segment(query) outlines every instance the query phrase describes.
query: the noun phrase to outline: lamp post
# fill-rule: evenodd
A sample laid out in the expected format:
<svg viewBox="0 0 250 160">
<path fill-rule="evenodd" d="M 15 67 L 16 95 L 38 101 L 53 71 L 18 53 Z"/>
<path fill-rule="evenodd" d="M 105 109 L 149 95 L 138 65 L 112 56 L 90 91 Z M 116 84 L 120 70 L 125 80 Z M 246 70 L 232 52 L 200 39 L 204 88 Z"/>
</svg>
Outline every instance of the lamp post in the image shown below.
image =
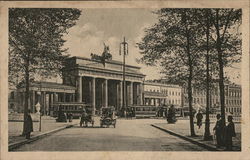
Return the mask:
<svg viewBox="0 0 250 160">
<path fill-rule="evenodd" d="M 120 43 L 120 47 L 119 52 L 120 55 L 123 54 L 123 90 L 122 97 L 123 99 L 122 104 L 122 108 L 125 109 L 125 112 L 127 107 L 126 102 L 126 92 L 125 87 L 126 89 L 125 74 L 125 62 L 126 64 L 125 60 L 125 56 L 128 55 L 128 44 L 125 40 L 125 36 L 124 39 L 124 41 Z M 121 50 L 123 46 L 123 52 L 122 54 Z M 125 115 L 126 117 L 126 114 Z"/>
</svg>

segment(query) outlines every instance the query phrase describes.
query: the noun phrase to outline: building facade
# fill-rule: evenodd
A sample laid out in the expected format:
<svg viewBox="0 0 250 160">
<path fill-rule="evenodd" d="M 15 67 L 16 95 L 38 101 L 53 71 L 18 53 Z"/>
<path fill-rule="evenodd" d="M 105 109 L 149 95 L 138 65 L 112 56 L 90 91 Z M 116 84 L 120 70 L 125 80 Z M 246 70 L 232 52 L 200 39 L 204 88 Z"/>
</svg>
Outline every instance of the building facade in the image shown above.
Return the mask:
<svg viewBox="0 0 250 160">
<path fill-rule="evenodd" d="M 62 84 L 50 82 L 30 82 L 30 92 L 28 104 L 29 109 L 33 112 L 36 111 L 35 106 L 39 101 L 43 107 L 44 114 L 49 114 L 53 103 L 58 102 L 82 102 L 91 105 L 94 113 L 102 107 L 112 106 L 119 110 L 123 107 L 123 92 L 124 94 L 124 106 L 143 105 L 161 106 L 162 105 L 173 105 L 177 107 L 188 107 L 187 89 L 180 86 L 168 84 L 161 80 L 155 80 L 145 81 L 145 76 L 140 71 L 140 67 L 129 65 L 125 65 L 125 84 L 123 88 L 123 63 L 118 61 L 110 60 L 105 62 L 105 64 L 97 60 L 80 57 L 71 57 L 66 62 L 63 72 Z M 226 113 L 241 114 L 241 86 L 235 84 L 227 83 L 225 86 L 225 109 Z M 9 89 L 9 108 L 23 113 L 25 94 L 25 86 L 24 85 L 16 89 Z M 200 108 L 205 110 L 206 104 L 206 91 L 194 87 L 192 90 L 193 96 L 193 107 L 197 110 Z M 219 88 L 218 85 L 211 90 L 210 99 L 211 108 L 219 110 L 220 108 Z"/>
<path fill-rule="evenodd" d="M 242 86 L 231 83 L 227 83 L 224 85 L 225 95 L 225 112 L 228 114 L 233 114 L 240 115 L 241 113 L 241 103 L 242 99 L 241 92 L 241 87 Z M 203 111 L 206 107 L 206 90 L 193 87 L 192 89 L 193 97 L 193 105 L 196 110 L 201 109 L 203 109 Z M 210 105 L 211 109 L 218 110 L 216 111 L 220 112 L 220 92 L 218 84 L 217 84 L 211 89 L 210 94 Z M 188 100 L 187 89 L 184 88 L 184 106 L 188 106 Z"/>
<path fill-rule="evenodd" d="M 145 81 L 144 84 L 144 99 L 145 105 L 153 105 L 157 106 L 162 105 L 174 105 L 180 107 L 184 106 L 183 105 L 183 100 L 182 87 L 177 85 L 166 84 L 152 81 Z"/>
<path fill-rule="evenodd" d="M 50 115 L 51 110 L 53 103 L 60 102 L 73 102 L 75 98 L 75 90 L 76 90 L 74 86 L 70 86 L 56 83 L 52 82 L 38 82 L 34 81 L 36 82 L 30 82 L 29 92 L 28 107 L 31 111 L 31 112 L 35 113 L 36 111 L 36 104 L 39 102 L 42 107 L 41 112 L 46 115 Z M 16 94 L 15 100 L 17 103 L 17 110 L 18 112 L 22 112 L 24 111 L 25 99 L 25 85 L 21 85 L 15 92 L 15 96 Z"/>
<path fill-rule="evenodd" d="M 125 86 L 123 91 L 123 63 L 118 61 L 110 60 L 105 62 L 105 65 L 99 61 L 91 59 L 79 57 L 73 57 L 69 58 L 65 66 L 66 66 L 63 72 L 63 84 L 66 85 L 76 86 L 76 101 L 81 102 L 90 103 L 93 107 L 93 111 L 98 110 L 102 107 L 113 106 L 118 110 L 122 108 L 123 102 L 123 92 L 125 99 L 124 104 L 125 106 L 134 105 L 143 105 L 143 83 L 145 76 L 140 71 L 140 67 L 129 65 L 125 65 Z"/>
</svg>

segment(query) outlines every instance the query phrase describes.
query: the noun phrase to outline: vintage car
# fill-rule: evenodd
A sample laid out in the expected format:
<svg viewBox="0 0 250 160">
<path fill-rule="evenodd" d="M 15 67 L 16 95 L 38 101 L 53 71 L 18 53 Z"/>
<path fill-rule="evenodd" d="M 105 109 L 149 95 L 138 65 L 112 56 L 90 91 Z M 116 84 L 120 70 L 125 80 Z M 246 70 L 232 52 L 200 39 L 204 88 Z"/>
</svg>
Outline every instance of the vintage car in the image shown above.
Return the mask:
<svg viewBox="0 0 250 160">
<path fill-rule="evenodd" d="M 103 107 L 101 113 L 100 126 L 103 127 L 105 126 L 109 128 L 110 125 L 113 125 L 114 129 L 116 126 L 116 118 L 115 109 L 112 107 L 105 107 L 104 109 Z"/>
</svg>

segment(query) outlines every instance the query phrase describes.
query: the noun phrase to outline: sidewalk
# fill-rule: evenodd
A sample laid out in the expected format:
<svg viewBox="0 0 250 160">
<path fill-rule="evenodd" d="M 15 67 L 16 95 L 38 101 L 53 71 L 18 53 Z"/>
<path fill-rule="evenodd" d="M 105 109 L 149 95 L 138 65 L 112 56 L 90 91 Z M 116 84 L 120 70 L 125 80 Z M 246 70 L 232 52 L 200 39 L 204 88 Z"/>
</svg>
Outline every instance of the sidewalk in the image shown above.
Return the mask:
<svg viewBox="0 0 250 160">
<path fill-rule="evenodd" d="M 65 123 L 66 122 L 56 122 L 55 118 L 47 116 L 43 116 L 42 118 L 41 129 L 41 133 L 39 130 L 39 121 L 37 121 L 39 118 L 36 117 L 36 115 L 32 115 L 32 119 L 36 120 L 33 122 L 33 130 L 34 130 L 31 134 L 31 139 L 33 138 L 38 139 L 36 138 L 41 137 L 46 134 L 47 135 L 51 133 L 49 132 L 54 132 L 73 126 L 71 125 L 75 125 L 79 124 L 79 119 L 74 119 L 72 120 L 74 121 Z M 21 121 L 9 121 L 8 124 L 9 146 L 12 145 L 20 143 L 25 143 L 23 142 L 27 141 L 24 136 L 21 136 L 23 128 L 23 122 Z"/>
<path fill-rule="evenodd" d="M 201 145 L 210 149 L 211 150 L 217 150 L 216 147 L 216 140 L 210 141 L 204 141 L 203 138 L 205 128 L 205 124 L 203 123 L 201 128 L 199 130 L 196 123 L 194 124 L 195 132 L 197 136 L 198 137 L 191 137 L 190 135 L 189 120 L 178 120 L 175 124 L 161 123 L 152 124 L 152 126 L 165 131 L 171 134 L 175 135 L 179 137 L 187 140 L 196 144 Z M 233 137 L 233 150 L 236 151 L 241 151 L 241 124 L 239 123 L 235 123 L 236 137 Z M 213 135 L 213 128 L 215 124 L 216 123 L 212 122 L 210 124 L 210 134 Z"/>
</svg>

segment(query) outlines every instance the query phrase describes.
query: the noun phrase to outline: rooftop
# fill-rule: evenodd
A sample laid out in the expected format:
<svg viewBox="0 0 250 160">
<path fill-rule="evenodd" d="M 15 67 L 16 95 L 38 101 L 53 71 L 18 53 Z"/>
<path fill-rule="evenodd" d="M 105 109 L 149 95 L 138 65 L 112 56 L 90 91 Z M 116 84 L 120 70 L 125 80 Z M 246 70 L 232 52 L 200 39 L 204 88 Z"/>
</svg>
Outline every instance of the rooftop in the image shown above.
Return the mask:
<svg viewBox="0 0 250 160">
<path fill-rule="evenodd" d="M 46 88 L 60 89 L 69 90 L 74 90 L 77 89 L 73 86 L 65 85 L 60 83 L 50 82 L 46 82 L 44 81 L 42 82 L 35 81 L 30 83 L 30 87 Z M 19 87 L 20 88 L 24 88 L 25 86 L 24 84 Z"/>
</svg>

